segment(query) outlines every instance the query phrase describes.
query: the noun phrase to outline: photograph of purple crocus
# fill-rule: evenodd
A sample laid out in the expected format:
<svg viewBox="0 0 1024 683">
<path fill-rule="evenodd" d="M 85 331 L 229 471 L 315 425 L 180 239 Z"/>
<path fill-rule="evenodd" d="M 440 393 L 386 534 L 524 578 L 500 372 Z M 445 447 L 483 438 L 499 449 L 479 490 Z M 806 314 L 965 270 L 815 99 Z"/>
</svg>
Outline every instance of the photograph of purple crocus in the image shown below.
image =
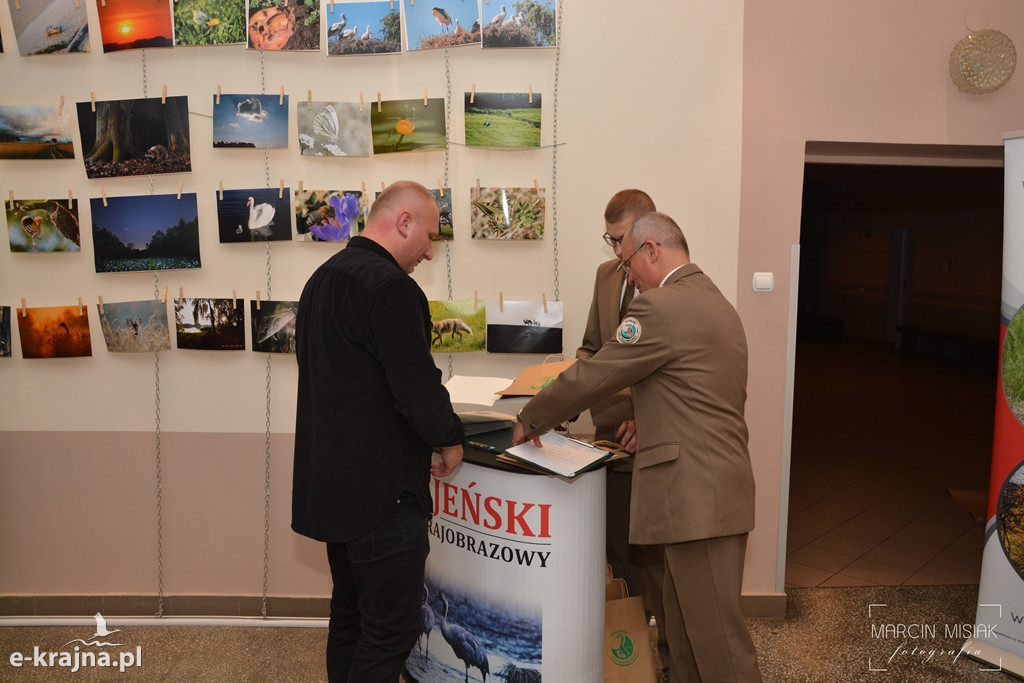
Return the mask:
<svg viewBox="0 0 1024 683">
<path fill-rule="evenodd" d="M 295 201 L 297 241 L 343 242 L 360 233 L 364 227 L 368 210 L 365 197 L 360 190 L 296 190 Z"/>
</svg>

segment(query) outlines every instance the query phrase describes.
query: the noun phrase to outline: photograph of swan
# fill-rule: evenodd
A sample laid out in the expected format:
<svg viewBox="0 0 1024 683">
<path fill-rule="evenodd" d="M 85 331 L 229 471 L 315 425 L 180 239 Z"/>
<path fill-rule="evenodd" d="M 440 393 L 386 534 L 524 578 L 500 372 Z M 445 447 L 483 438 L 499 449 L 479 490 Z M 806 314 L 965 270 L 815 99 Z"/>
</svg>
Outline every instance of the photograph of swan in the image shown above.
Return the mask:
<svg viewBox="0 0 1024 683">
<path fill-rule="evenodd" d="M 257 188 L 216 191 L 219 235 L 221 243 L 279 241 L 292 239 L 291 222 L 290 190 L 286 188 Z"/>
</svg>

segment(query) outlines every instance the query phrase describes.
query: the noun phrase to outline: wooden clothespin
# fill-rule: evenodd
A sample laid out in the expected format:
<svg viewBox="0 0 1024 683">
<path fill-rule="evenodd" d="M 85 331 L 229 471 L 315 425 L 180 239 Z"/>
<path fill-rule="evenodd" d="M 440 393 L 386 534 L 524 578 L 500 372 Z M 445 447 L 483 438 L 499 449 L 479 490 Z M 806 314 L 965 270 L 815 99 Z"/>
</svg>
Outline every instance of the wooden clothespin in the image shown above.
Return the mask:
<svg viewBox="0 0 1024 683">
<path fill-rule="evenodd" d="M 362 183 L 361 181 L 361 196 L 365 198 L 367 193 L 366 192 L 366 184 L 364 180 Z"/>
<path fill-rule="evenodd" d="M 394 10 L 394 0 L 390 0 L 390 10 Z"/>
<path fill-rule="evenodd" d="M 307 91 L 307 111 L 311 111 L 311 103 L 312 93 L 311 89 Z"/>
<path fill-rule="evenodd" d="M 168 290 L 168 286 L 165 285 L 164 289 L 161 296 L 161 303 L 166 303 L 166 301 Z"/>
<path fill-rule="evenodd" d="M 423 103 L 424 107 L 428 106 L 428 87 L 424 85 L 424 96 Z"/>
<path fill-rule="evenodd" d="M 279 102 L 279 106 L 284 104 L 285 90 L 283 84 L 280 88 Z"/>
<path fill-rule="evenodd" d="M 441 178 L 438 178 L 438 184 L 439 194 L 442 199 L 444 196 L 444 189 Z"/>
<path fill-rule="evenodd" d="M 536 178 L 534 178 L 533 183 L 534 181 L 534 186 L 535 190 L 539 195 L 540 190 L 538 182 Z"/>
<path fill-rule="evenodd" d="M 232 306 L 233 310 L 237 309 L 237 297 L 236 290 L 232 289 Z"/>
<path fill-rule="evenodd" d="M 105 193 L 105 188 L 101 187 L 101 192 L 102 202 L 105 208 L 108 206 L 106 192 Z"/>
<path fill-rule="evenodd" d="M 298 185 L 298 193 L 301 197 L 304 191 L 304 181 L 300 178 Z"/>
<path fill-rule="evenodd" d="M 223 202 L 224 196 L 224 185 L 223 180 L 219 181 L 219 200 Z"/>
<path fill-rule="evenodd" d="M 261 294 L 260 290 L 257 290 L 255 299 L 256 303 L 256 309 L 260 311 L 260 303 L 261 299 L 260 298 Z"/>
<path fill-rule="evenodd" d="M 20 311 L 23 318 L 27 318 L 27 309 L 26 298 L 22 297 L 21 300 L 21 307 Z"/>
<path fill-rule="evenodd" d="M 334 0 L 330 0 L 330 8 L 329 10 L 332 14 L 334 11 Z"/>
<path fill-rule="evenodd" d="M 533 102 L 533 93 L 532 82 L 529 86 L 529 90 L 528 101 L 531 105 Z"/>
<path fill-rule="evenodd" d="M 217 86 L 215 103 L 218 107 L 219 106 L 221 102 L 222 87 L 218 84 Z"/>
<path fill-rule="evenodd" d="M 503 293 L 499 291 L 499 312 L 503 312 Z"/>
<path fill-rule="evenodd" d="M 60 95 L 59 102 L 59 109 L 58 113 L 60 117 L 61 115 L 62 117 L 64 108 L 65 100 L 64 95 Z"/>
<path fill-rule="evenodd" d="M 91 111 L 94 112 L 96 111 L 96 97 L 94 92 L 91 92 Z"/>
<path fill-rule="evenodd" d="M 548 313 L 546 294 L 542 292 L 542 301 L 543 311 L 545 314 Z"/>
<path fill-rule="evenodd" d="M 284 178 L 280 179 L 279 190 L 279 199 L 283 198 L 284 188 Z"/>
<path fill-rule="evenodd" d="M 184 300 L 183 287 L 179 287 L 179 295 L 178 300 L 179 302 L 183 302 Z"/>
<path fill-rule="evenodd" d="M 104 308 L 104 304 L 102 295 L 101 295 L 99 296 L 98 297 L 98 309 L 101 316 L 105 313 Z"/>
<path fill-rule="evenodd" d="M 83 308 L 83 299 L 82 297 L 78 297 L 78 313 L 80 317 L 84 314 Z"/>
<path fill-rule="evenodd" d="M 478 177 L 476 180 L 476 195 L 478 200 L 481 194 L 481 187 L 480 180 Z"/>
<path fill-rule="evenodd" d="M 382 109 L 382 100 L 380 91 L 378 91 L 377 94 L 377 107 L 378 113 L 381 113 Z"/>
<path fill-rule="evenodd" d="M 73 191 L 69 189 L 68 194 L 68 206 L 69 210 L 73 210 L 74 208 L 74 200 Z"/>
<path fill-rule="evenodd" d="M 20 11 L 21 7 L 20 6 L 20 2 L 19 0 L 15 0 L 14 5 L 14 9 L 18 11 Z"/>
<path fill-rule="evenodd" d="M 386 188 L 385 181 L 382 180 L 381 183 L 381 191 L 382 193 L 385 189 Z"/>
<path fill-rule="evenodd" d="M 474 310 L 477 310 L 478 306 L 478 291 L 474 289 L 474 299 L 473 306 Z"/>
<path fill-rule="evenodd" d="M 360 91 L 359 98 L 359 110 L 361 114 L 364 110 L 364 94 Z"/>
<path fill-rule="evenodd" d="M 14 190 L 9 190 L 9 209 L 13 211 L 14 209 L 15 200 L 14 195 Z"/>
<path fill-rule="evenodd" d="M 177 199 L 180 200 L 181 198 L 182 193 L 183 189 L 183 180 L 179 180 L 179 186 L 177 195 Z"/>
<path fill-rule="evenodd" d="M 473 104 L 475 101 L 475 97 L 476 85 L 474 82 L 472 85 L 470 96 L 470 104 Z"/>
<path fill-rule="evenodd" d="M 161 104 L 165 104 L 166 102 L 167 93 L 168 87 L 167 85 L 163 85 L 162 87 Z"/>
</svg>

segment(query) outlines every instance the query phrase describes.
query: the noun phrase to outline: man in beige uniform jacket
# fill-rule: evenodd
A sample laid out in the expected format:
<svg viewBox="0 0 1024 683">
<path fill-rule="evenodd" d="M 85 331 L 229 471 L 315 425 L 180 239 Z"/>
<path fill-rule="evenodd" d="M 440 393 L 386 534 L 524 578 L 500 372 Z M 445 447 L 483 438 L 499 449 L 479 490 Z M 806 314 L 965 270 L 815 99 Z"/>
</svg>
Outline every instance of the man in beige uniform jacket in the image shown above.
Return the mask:
<svg viewBox="0 0 1024 683">
<path fill-rule="evenodd" d="M 591 359 L 580 359 L 522 409 L 514 433 L 514 443 L 522 443 L 630 386 L 639 442 L 634 464 L 630 530 L 630 543 L 663 545 L 665 560 L 662 590 L 672 681 L 761 681 L 756 653 L 739 606 L 747 534 L 754 523 L 754 484 L 747 446 L 748 434 L 743 412 L 746 397 L 747 351 L 743 327 L 735 310 L 701 269 L 690 263 L 686 241 L 676 223 L 666 215 L 652 212 L 636 220 L 621 243 L 625 270 L 640 291 L 614 336 Z"/>
</svg>

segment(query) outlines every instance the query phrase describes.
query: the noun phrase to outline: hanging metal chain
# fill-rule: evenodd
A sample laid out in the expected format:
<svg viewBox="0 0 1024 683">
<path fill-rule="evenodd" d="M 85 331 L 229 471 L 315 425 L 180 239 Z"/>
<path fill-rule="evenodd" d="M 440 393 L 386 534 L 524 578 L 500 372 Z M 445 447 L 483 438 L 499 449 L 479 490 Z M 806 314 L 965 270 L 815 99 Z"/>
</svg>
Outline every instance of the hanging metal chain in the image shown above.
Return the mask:
<svg viewBox="0 0 1024 683">
<path fill-rule="evenodd" d="M 559 75 L 561 44 L 563 1 L 559 0 L 556 29 L 555 69 L 553 87 L 553 93 L 552 158 L 551 207 L 553 252 L 554 294 L 555 301 L 560 301 L 559 278 L 558 231 L 557 211 L 558 207 L 557 182 L 558 138 L 558 109 Z"/>
<path fill-rule="evenodd" d="M 143 82 L 143 96 L 144 98 L 148 97 L 148 82 L 147 78 L 146 57 L 146 51 L 144 47 L 141 51 L 142 74 Z"/>
<path fill-rule="evenodd" d="M 155 390 L 155 458 L 156 480 L 156 514 L 157 558 L 158 602 L 155 617 L 163 617 L 163 558 L 162 535 L 162 463 L 161 440 L 160 393 L 160 375 L 159 352 L 155 352 L 154 356 Z M 156 299 L 160 297 L 158 273 L 154 270 L 154 293 Z"/>
<path fill-rule="evenodd" d="M 444 47 L 444 55 L 446 86 L 446 138 L 450 137 L 451 131 L 452 89 L 451 69 L 448 48 Z M 453 300 L 453 278 L 451 248 L 450 242 L 445 241 L 445 248 L 447 283 L 447 293 L 449 302 Z M 449 189 L 450 143 L 446 143 L 444 157 L 444 171 L 442 187 Z M 448 378 L 451 379 L 454 373 L 453 363 L 454 353 L 450 351 L 448 355 Z M 454 230 L 454 210 L 452 214 L 453 232 Z"/>
<path fill-rule="evenodd" d="M 262 599 L 262 618 L 267 618 L 269 562 L 270 538 L 270 506 L 271 472 L 271 386 L 272 353 L 266 353 L 266 396 L 265 449 L 265 467 L 264 552 Z M 272 270 L 271 245 L 269 240 L 266 244 L 266 280 L 267 300 L 271 300 L 271 280 Z"/>
</svg>

